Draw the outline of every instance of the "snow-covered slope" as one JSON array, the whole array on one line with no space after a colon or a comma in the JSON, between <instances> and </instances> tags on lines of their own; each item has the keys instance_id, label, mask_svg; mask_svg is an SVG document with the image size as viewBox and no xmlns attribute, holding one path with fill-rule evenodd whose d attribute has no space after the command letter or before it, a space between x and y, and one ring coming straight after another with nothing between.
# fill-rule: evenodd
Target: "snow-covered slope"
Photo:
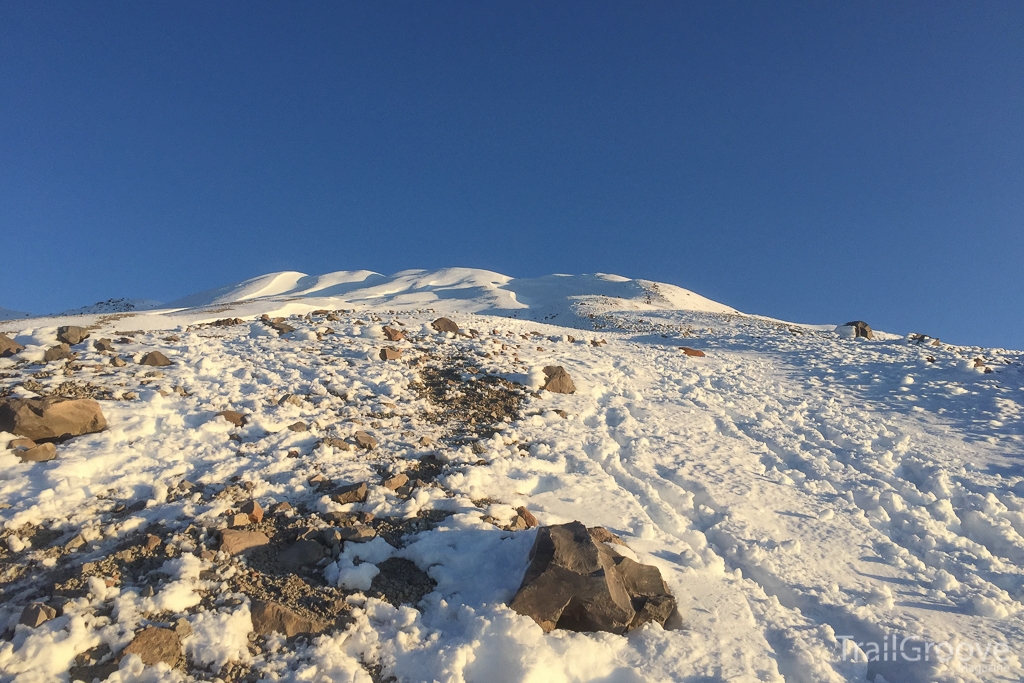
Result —
<instances>
[{"instance_id":1,"label":"snow-covered slope","mask_svg":"<svg viewBox=\"0 0 1024 683\"><path fill-rule=\"evenodd\" d=\"M29 313L0 307L0 320L6 320L23 318L27 318L31 316Z\"/></svg>"},{"instance_id":2,"label":"snow-covered slope","mask_svg":"<svg viewBox=\"0 0 1024 683\"><path fill-rule=\"evenodd\" d=\"M141 299L113 298L90 305L64 311L57 316L70 316L92 314L108 314L124 312L151 310L161 307L161 303L153 300Z\"/></svg>"},{"instance_id":3,"label":"snow-covered slope","mask_svg":"<svg viewBox=\"0 0 1024 683\"><path fill-rule=\"evenodd\" d=\"M0 393L93 395L100 399L108 429L61 443L54 461L24 464L0 446L0 627L0 682L65 680L76 661L110 661L142 628L188 622L181 640L185 669L157 670L126 656L115 680L249 680L284 681L662 681L1020 681L1024 670L1024 353L884 335L872 341L746 315L671 286L604 275L515 279L483 271L453 269L382 276L364 271L317 276L283 272L178 301L169 310L19 321L0 325L27 349L0 362ZM549 632L507 607L523 576L535 531L509 529L521 505L548 525L576 520L620 534L641 562L658 567L681 611L669 631L652 624L627 635ZM294 509L245 528L287 535L310 528L327 531L346 515L370 514L377 539L326 550L327 558L287 577L258 555L245 562L218 551L218 535L251 498L265 509L284 501ZM317 638L250 637L256 599L278 599L307 614L343 618ZM36 366L61 323L91 324L129 364L117 369L87 342L76 361ZM534 392L546 365L564 366L577 386L575 395ZM34 628L17 624L22 608L35 599L60 605L61 615ZM369 483L365 502L340 503L318 477L336 484ZM443 311L474 336L435 333L429 323ZM402 494L382 485L398 472L423 483ZM347 450L357 431L368 431L379 443L370 451ZM280 335L256 317L283 314L294 331ZM157 370L136 363L155 348L174 362ZM230 409L247 414L239 428L215 414ZM383 325L404 330L409 339L385 343ZM379 360L384 345L402 350L401 360ZM243 319L228 326L197 325L222 318ZM162 543L144 551L149 533Z\"/></svg>"}]
</instances>

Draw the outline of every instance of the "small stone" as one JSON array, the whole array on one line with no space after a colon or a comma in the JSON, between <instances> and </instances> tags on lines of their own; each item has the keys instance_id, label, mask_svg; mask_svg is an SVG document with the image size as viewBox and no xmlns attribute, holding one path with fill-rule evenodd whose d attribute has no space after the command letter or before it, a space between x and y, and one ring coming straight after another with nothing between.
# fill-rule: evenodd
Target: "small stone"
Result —
<instances>
[{"instance_id":1,"label":"small stone","mask_svg":"<svg viewBox=\"0 0 1024 683\"><path fill-rule=\"evenodd\" d=\"M703 351L684 346L679 348L686 356L693 357L705 357L706 354Z\"/></svg>"},{"instance_id":2,"label":"small stone","mask_svg":"<svg viewBox=\"0 0 1024 683\"><path fill-rule=\"evenodd\" d=\"M216 553L212 551L207 549L200 552L199 556L202 560L209 561L213 561L216 557Z\"/></svg>"},{"instance_id":3,"label":"small stone","mask_svg":"<svg viewBox=\"0 0 1024 683\"><path fill-rule=\"evenodd\" d=\"M13 340L4 334L0 334L0 357L9 357L24 350L24 347Z\"/></svg>"},{"instance_id":4,"label":"small stone","mask_svg":"<svg viewBox=\"0 0 1024 683\"><path fill-rule=\"evenodd\" d=\"M174 629L180 640L189 636L194 632L190 623L186 618L182 617L175 622Z\"/></svg>"},{"instance_id":5,"label":"small stone","mask_svg":"<svg viewBox=\"0 0 1024 683\"><path fill-rule=\"evenodd\" d=\"M159 367L169 366L173 363L163 354L159 351L151 351L146 353L139 362L140 365Z\"/></svg>"},{"instance_id":6,"label":"small stone","mask_svg":"<svg viewBox=\"0 0 1024 683\"><path fill-rule=\"evenodd\" d=\"M325 557L325 548L315 540L307 539L299 539L280 552L277 557L277 563L284 571L293 573L306 566L314 565Z\"/></svg>"},{"instance_id":7,"label":"small stone","mask_svg":"<svg viewBox=\"0 0 1024 683\"><path fill-rule=\"evenodd\" d=\"M394 491L399 488L406 485L409 481L409 477L403 472L388 479L383 482L384 487L392 491Z\"/></svg>"},{"instance_id":8,"label":"small stone","mask_svg":"<svg viewBox=\"0 0 1024 683\"><path fill-rule=\"evenodd\" d=\"M306 423L300 421L291 424L286 428L290 431L297 432L304 432L308 431L308 427Z\"/></svg>"},{"instance_id":9,"label":"small stone","mask_svg":"<svg viewBox=\"0 0 1024 683\"><path fill-rule=\"evenodd\" d=\"M524 506L521 506L516 509L518 516L522 518L528 528L535 528L539 523L536 517Z\"/></svg>"},{"instance_id":10,"label":"small stone","mask_svg":"<svg viewBox=\"0 0 1024 683\"><path fill-rule=\"evenodd\" d=\"M26 449L15 449L15 453L20 458L22 462L45 462L55 459L57 454L56 446L51 443L45 443Z\"/></svg>"},{"instance_id":11,"label":"small stone","mask_svg":"<svg viewBox=\"0 0 1024 683\"><path fill-rule=\"evenodd\" d=\"M77 356L73 353L72 354L69 344L63 343L45 350L43 358L44 362L51 362L66 359L72 359Z\"/></svg>"},{"instance_id":12,"label":"small stone","mask_svg":"<svg viewBox=\"0 0 1024 683\"><path fill-rule=\"evenodd\" d=\"M162 540L157 536L153 534L147 534L146 540L145 547L147 551L151 552L158 548L162 544Z\"/></svg>"},{"instance_id":13,"label":"small stone","mask_svg":"<svg viewBox=\"0 0 1024 683\"><path fill-rule=\"evenodd\" d=\"M140 597L147 598L155 596L155 590L152 585L146 585L140 592Z\"/></svg>"},{"instance_id":14,"label":"small stone","mask_svg":"<svg viewBox=\"0 0 1024 683\"><path fill-rule=\"evenodd\" d=\"M598 347L606 345L608 343L604 340L591 340L591 345L595 347Z\"/></svg>"},{"instance_id":15,"label":"small stone","mask_svg":"<svg viewBox=\"0 0 1024 683\"><path fill-rule=\"evenodd\" d=\"M431 325L435 331L443 333L458 333L459 327L455 322L446 317L442 317L433 321Z\"/></svg>"},{"instance_id":16,"label":"small stone","mask_svg":"<svg viewBox=\"0 0 1024 683\"><path fill-rule=\"evenodd\" d=\"M24 608L19 619L19 623L30 627L35 628L57 616L57 610L45 603L35 602Z\"/></svg>"},{"instance_id":17,"label":"small stone","mask_svg":"<svg viewBox=\"0 0 1024 683\"><path fill-rule=\"evenodd\" d=\"M242 513L246 514L252 523L259 523L263 520L264 513L263 509L256 500L250 500L242 505L240 509Z\"/></svg>"},{"instance_id":18,"label":"small stone","mask_svg":"<svg viewBox=\"0 0 1024 683\"><path fill-rule=\"evenodd\" d=\"M524 530L528 528L526 521L519 515L516 515L511 522L509 526L510 529L516 531L520 530Z\"/></svg>"},{"instance_id":19,"label":"small stone","mask_svg":"<svg viewBox=\"0 0 1024 683\"><path fill-rule=\"evenodd\" d=\"M366 482L348 485L341 488L330 497L333 501L341 504L358 503L365 502L368 492L368 488Z\"/></svg>"},{"instance_id":20,"label":"small stone","mask_svg":"<svg viewBox=\"0 0 1024 683\"><path fill-rule=\"evenodd\" d=\"M277 602L267 602L260 600L252 600L251 613L254 632L260 635L267 635L271 633L281 633L288 637L292 637L301 634L315 634L325 631L330 626L326 622L305 618L289 608Z\"/></svg>"},{"instance_id":21,"label":"small stone","mask_svg":"<svg viewBox=\"0 0 1024 683\"><path fill-rule=\"evenodd\" d=\"M82 534L78 534L75 536L64 545L64 549L69 552L76 550L86 544L86 540Z\"/></svg>"},{"instance_id":22,"label":"small stone","mask_svg":"<svg viewBox=\"0 0 1024 683\"><path fill-rule=\"evenodd\" d=\"M391 342L397 342L405 339L405 332L388 326L384 326L383 331L387 340Z\"/></svg>"},{"instance_id":23,"label":"small stone","mask_svg":"<svg viewBox=\"0 0 1024 683\"><path fill-rule=\"evenodd\" d=\"M229 525L234 528L248 526L251 522L251 521L248 515L241 513L237 513L230 516Z\"/></svg>"},{"instance_id":24,"label":"small stone","mask_svg":"<svg viewBox=\"0 0 1024 683\"><path fill-rule=\"evenodd\" d=\"M243 427L247 422L247 417L241 412L231 410L219 411L215 416L221 417L237 427Z\"/></svg>"},{"instance_id":25,"label":"small stone","mask_svg":"<svg viewBox=\"0 0 1024 683\"><path fill-rule=\"evenodd\" d=\"M431 437L427 436L422 436L418 442L419 446L424 447L429 447L433 445L434 441Z\"/></svg>"},{"instance_id":26,"label":"small stone","mask_svg":"<svg viewBox=\"0 0 1024 683\"><path fill-rule=\"evenodd\" d=\"M377 536L377 532L371 527L361 524L357 524L350 527L343 527L338 530L343 541L348 542L353 542L358 543L370 541Z\"/></svg>"},{"instance_id":27,"label":"small stone","mask_svg":"<svg viewBox=\"0 0 1024 683\"><path fill-rule=\"evenodd\" d=\"M285 394L278 400L277 405L290 405L298 407L301 407L302 403L302 398L296 395L292 394Z\"/></svg>"},{"instance_id":28,"label":"small stone","mask_svg":"<svg viewBox=\"0 0 1024 683\"><path fill-rule=\"evenodd\" d=\"M378 443L374 437L365 431L360 430L355 432L354 437L357 445L361 448L368 450L370 450L377 447Z\"/></svg>"},{"instance_id":29,"label":"small stone","mask_svg":"<svg viewBox=\"0 0 1024 683\"><path fill-rule=\"evenodd\" d=\"M381 349L379 356L381 360L385 361L396 360L400 360L402 356L402 351L399 349L391 347L386 347Z\"/></svg>"},{"instance_id":30,"label":"small stone","mask_svg":"<svg viewBox=\"0 0 1024 683\"><path fill-rule=\"evenodd\" d=\"M110 365L114 367L126 367L126 361L119 356L115 356L110 359Z\"/></svg>"},{"instance_id":31,"label":"small stone","mask_svg":"<svg viewBox=\"0 0 1024 683\"><path fill-rule=\"evenodd\" d=\"M102 338L95 341L93 345L94 349L99 352L113 352L114 348L112 342L109 338Z\"/></svg>"},{"instance_id":32,"label":"small stone","mask_svg":"<svg viewBox=\"0 0 1024 683\"><path fill-rule=\"evenodd\" d=\"M269 509L270 514L280 514L293 510L292 506L287 501L284 501L273 504Z\"/></svg>"},{"instance_id":33,"label":"small stone","mask_svg":"<svg viewBox=\"0 0 1024 683\"><path fill-rule=\"evenodd\" d=\"M79 343L90 336L89 331L83 327L75 326L63 326L58 328L57 335L57 341L64 344L75 345Z\"/></svg>"},{"instance_id":34,"label":"small stone","mask_svg":"<svg viewBox=\"0 0 1024 683\"><path fill-rule=\"evenodd\" d=\"M171 335L162 338L163 341L171 343L175 343L180 342L180 336L176 335Z\"/></svg>"},{"instance_id":35,"label":"small stone","mask_svg":"<svg viewBox=\"0 0 1024 683\"><path fill-rule=\"evenodd\" d=\"M561 366L545 366L543 371L547 378L542 390L558 393L571 394L575 392L576 388L568 372Z\"/></svg>"},{"instance_id":36,"label":"small stone","mask_svg":"<svg viewBox=\"0 0 1024 683\"><path fill-rule=\"evenodd\" d=\"M321 536L325 545L329 547L340 546L344 539L340 529L331 527L321 531Z\"/></svg>"},{"instance_id":37,"label":"small stone","mask_svg":"<svg viewBox=\"0 0 1024 683\"><path fill-rule=\"evenodd\" d=\"M320 440L319 444L322 445L341 450L346 451L352 450L352 445L345 441L334 437L327 437Z\"/></svg>"},{"instance_id":38,"label":"small stone","mask_svg":"<svg viewBox=\"0 0 1024 683\"><path fill-rule=\"evenodd\" d=\"M221 531L221 540L220 549L231 555L237 555L253 548L263 546L269 544L270 540L265 533L257 531L249 531L230 529Z\"/></svg>"},{"instance_id":39,"label":"small stone","mask_svg":"<svg viewBox=\"0 0 1024 683\"><path fill-rule=\"evenodd\" d=\"M121 653L121 658L131 654L139 656L144 665L151 666L162 662L172 667L176 665L181 655L181 647L178 635L175 631L167 628L147 627L136 634L133 640Z\"/></svg>"},{"instance_id":40,"label":"small stone","mask_svg":"<svg viewBox=\"0 0 1024 683\"><path fill-rule=\"evenodd\" d=\"M138 394L133 391L128 391L123 394L123 400L134 400L138 399Z\"/></svg>"}]
</instances>

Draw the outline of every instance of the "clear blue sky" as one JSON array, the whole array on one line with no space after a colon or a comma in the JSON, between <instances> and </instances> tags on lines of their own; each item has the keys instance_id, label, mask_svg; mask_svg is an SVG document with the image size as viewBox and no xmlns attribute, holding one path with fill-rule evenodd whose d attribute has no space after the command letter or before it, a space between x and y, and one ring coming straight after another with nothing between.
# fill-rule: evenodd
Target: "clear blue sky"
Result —
<instances>
[{"instance_id":1,"label":"clear blue sky","mask_svg":"<svg viewBox=\"0 0 1024 683\"><path fill-rule=\"evenodd\" d=\"M671 282L749 312L804 322L841 322L858 317L891 332L920 331L961 343L1024 348L1024 4L1017 2L877 2L790 3L406 2L314 3L140 2L6 2L0 11L0 306L42 313L121 296L167 299L271 271L480 267L516 276L600 271Z\"/></svg>"}]
</instances>

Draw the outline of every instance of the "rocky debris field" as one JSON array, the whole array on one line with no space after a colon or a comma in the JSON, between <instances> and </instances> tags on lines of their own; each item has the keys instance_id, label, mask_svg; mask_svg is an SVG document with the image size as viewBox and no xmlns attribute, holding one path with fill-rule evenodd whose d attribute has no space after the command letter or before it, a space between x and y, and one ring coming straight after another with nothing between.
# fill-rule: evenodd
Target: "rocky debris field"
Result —
<instances>
[{"instance_id":1,"label":"rocky debris field","mask_svg":"<svg viewBox=\"0 0 1024 683\"><path fill-rule=\"evenodd\" d=\"M843 634L865 641L888 631L1020 646L1024 572L1024 472L1016 461L1024 438L1021 354L943 345L921 335L902 340L854 323L837 333L731 314L616 311L592 304L580 314L591 332L501 317L414 310L236 310L168 312L162 327L130 313L0 332L0 681L416 681L865 680L975 680L953 661L910 667L837 657ZM1012 658L999 678L1016 681L1020 663Z\"/></svg>"}]
</instances>

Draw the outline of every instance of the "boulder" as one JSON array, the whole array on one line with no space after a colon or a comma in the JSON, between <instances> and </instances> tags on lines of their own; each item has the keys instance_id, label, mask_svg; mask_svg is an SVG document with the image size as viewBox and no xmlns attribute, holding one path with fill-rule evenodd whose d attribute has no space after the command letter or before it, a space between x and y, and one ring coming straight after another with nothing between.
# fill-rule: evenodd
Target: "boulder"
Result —
<instances>
[{"instance_id":1,"label":"boulder","mask_svg":"<svg viewBox=\"0 0 1024 683\"><path fill-rule=\"evenodd\" d=\"M545 632L558 628L577 631L604 631L621 634L652 620L663 624L676 609L674 598L669 593L657 568L641 564L612 552L605 543L595 541L589 530L580 521L567 524L541 527L530 555L530 562L520 588L511 602L512 609L535 620Z\"/></svg>"},{"instance_id":2,"label":"boulder","mask_svg":"<svg viewBox=\"0 0 1024 683\"><path fill-rule=\"evenodd\" d=\"M140 365L159 367L170 366L172 363L165 355L158 351L151 351L146 353L139 362Z\"/></svg>"},{"instance_id":3,"label":"boulder","mask_svg":"<svg viewBox=\"0 0 1024 683\"><path fill-rule=\"evenodd\" d=\"M216 415L223 418L237 427L243 427L247 422L247 417L240 412L231 410L217 412Z\"/></svg>"},{"instance_id":4,"label":"boulder","mask_svg":"<svg viewBox=\"0 0 1024 683\"><path fill-rule=\"evenodd\" d=\"M304 539L296 541L281 551L277 557L277 563L282 570L289 573L294 573L303 567L314 565L326 556L325 547L313 540Z\"/></svg>"},{"instance_id":5,"label":"boulder","mask_svg":"<svg viewBox=\"0 0 1024 683\"><path fill-rule=\"evenodd\" d=\"M299 421L288 425L287 430L294 432L304 432L308 431L308 426L305 422Z\"/></svg>"},{"instance_id":6,"label":"boulder","mask_svg":"<svg viewBox=\"0 0 1024 683\"><path fill-rule=\"evenodd\" d=\"M377 447L378 443L374 437L365 431L360 430L354 433L354 438L358 446L363 449L370 450Z\"/></svg>"},{"instance_id":7,"label":"boulder","mask_svg":"<svg viewBox=\"0 0 1024 683\"><path fill-rule=\"evenodd\" d=\"M394 491L405 485L409 482L409 476L403 473L400 473L388 479L383 482L384 487L392 491Z\"/></svg>"},{"instance_id":8,"label":"boulder","mask_svg":"<svg viewBox=\"0 0 1024 683\"><path fill-rule=\"evenodd\" d=\"M344 486L331 496L332 501L342 504L346 504L360 502L365 502L368 492L368 488L365 482Z\"/></svg>"},{"instance_id":9,"label":"boulder","mask_svg":"<svg viewBox=\"0 0 1024 683\"><path fill-rule=\"evenodd\" d=\"M359 543L370 541L377 536L377 531L371 527L363 524L356 524L352 526L337 528L339 538L343 541Z\"/></svg>"},{"instance_id":10,"label":"boulder","mask_svg":"<svg viewBox=\"0 0 1024 683\"><path fill-rule=\"evenodd\" d=\"M122 358L118 356L114 356L114 357L110 359L110 365L114 367L126 367L126 361Z\"/></svg>"},{"instance_id":11,"label":"boulder","mask_svg":"<svg viewBox=\"0 0 1024 683\"><path fill-rule=\"evenodd\" d=\"M383 332L387 341L394 342L405 340L405 332L388 326L383 326Z\"/></svg>"},{"instance_id":12,"label":"boulder","mask_svg":"<svg viewBox=\"0 0 1024 683\"><path fill-rule=\"evenodd\" d=\"M50 362L67 359L74 359L77 355L71 351L70 346L66 343L62 343L46 350L43 358L44 362Z\"/></svg>"},{"instance_id":13,"label":"boulder","mask_svg":"<svg viewBox=\"0 0 1024 683\"><path fill-rule=\"evenodd\" d=\"M852 327L854 330L854 337L863 337L867 339L873 339L873 332L870 326L865 321L853 321L845 323L845 327Z\"/></svg>"},{"instance_id":14,"label":"boulder","mask_svg":"<svg viewBox=\"0 0 1024 683\"><path fill-rule=\"evenodd\" d=\"M561 366L546 366L543 371L547 379L541 389L556 393L571 394L575 392L576 388L568 372Z\"/></svg>"},{"instance_id":15,"label":"boulder","mask_svg":"<svg viewBox=\"0 0 1024 683\"><path fill-rule=\"evenodd\" d=\"M39 399L20 399L16 398L0 399L0 431L5 431L37 441L55 441L90 433L102 431L107 425L98 402L91 399L65 399L58 397L47 397Z\"/></svg>"},{"instance_id":16,"label":"boulder","mask_svg":"<svg viewBox=\"0 0 1024 683\"><path fill-rule=\"evenodd\" d=\"M246 515L250 522L258 524L262 521L265 512L256 500L251 500L241 505L240 512L245 515Z\"/></svg>"},{"instance_id":17,"label":"boulder","mask_svg":"<svg viewBox=\"0 0 1024 683\"><path fill-rule=\"evenodd\" d=\"M220 549L231 555L236 555L251 549L269 544L270 540L264 533L256 531L250 531L231 529L221 531L221 540Z\"/></svg>"},{"instance_id":18,"label":"boulder","mask_svg":"<svg viewBox=\"0 0 1024 683\"><path fill-rule=\"evenodd\" d=\"M280 603L257 600L253 600L251 606L251 616L255 633L259 635L266 635L276 632L291 637L301 634L314 634L323 632L329 628L329 624L323 621L306 618Z\"/></svg>"},{"instance_id":19,"label":"boulder","mask_svg":"<svg viewBox=\"0 0 1024 683\"><path fill-rule=\"evenodd\" d=\"M527 528L533 528L539 525L537 518L524 506L516 508L517 515L522 518Z\"/></svg>"},{"instance_id":20,"label":"boulder","mask_svg":"<svg viewBox=\"0 0 1024 683\"><path fill-rule=\"evenodd\" d=\"M133 654L139 656L143 664L150 666L162 662L172 667L176 665L181 655L181 646L179 637L175 630L156 627L147 627L137 633L131 642L121 651L120 658Z\"/></svg>"},{"instance_id":21,"label":"boulder","mask_svg":"<svg viewBox=\"0 0 1024 683\"><path fill-rule=\"evenodd\" d=\"M7 357L18 353L24 349L24 347L5 335L0 333L0 357Z\"/></svg>"},{"instance_id":22,"label":"boulder","mask_svg":"<svg viewBox=\"0 0 1024 683\"><path fill-rule=\"evenodd\" d=\"M379 355L380 359L385 361L394 360L400 360L402 356L402 350L390 347L381 348Z\"/></svg>"},{"instance_id":23,"label":"boulder","mask_svg":"<svg viewBox=\"0 0 1024 683\"><path fill-rule=\"evenodd\" d=\"M56 609L44 603L34 602L25 607L22 612L18 623L32 628L36 628L42 624L56 617L57 613Z\"/></svg>"},{"instance_id":24,"label":"boulder","mask_svg":"<svg viewBox=\"0 0 1024 683\"><path fill-rule=\"evenodd\" d=\"M95 343L93 345L95 351L102 352L113 352L114 350L113 344L111 340L107 338L102 338L93 342Z\"/></svg>"},{"instance_id":25,"label":"boulder","mask_svg":"<svg viewBox=\"0 0 1024 683\"><path fill-rule=\"evenodd\" d=\"M57 335L57 341L64 344L75 345L81 342L90 336L89 331L83 327L75 326L63 326L58 328Z\"/></svg>"},{"instance_id":26,"label":"boulder","mask_svg":"<svg viewBox=\"0 0 1024 683\"><path fill-rule=\"evenodd\" d=\"M706 354L703 351L684 346L679 348L686 356L693 357L705 357Z\"/></svg>"},{"instance_id":27,"label":"boulder","mask_svg":"<svg viewBox=\"0 0 1024 683\"><path fill-rule=\"evenodd\" d=\"M43 443L26 449L15 449L15 454L20 458L22 462L44 462L52 460L56 458L57 452L55 445L51 443Z\"/></svg>"},{"instance_id":28,"label":"boulder","mask_svg":"<svg viewBox=\"0 0 1024 683\"><path fill-rule=\"evenodd\" d=\"M459 332L459 326L452 320L446 317L442 317L433 321L431 325L435 331L443 333L452 333L454 334Z\"/></svg>"}]
</instances>

